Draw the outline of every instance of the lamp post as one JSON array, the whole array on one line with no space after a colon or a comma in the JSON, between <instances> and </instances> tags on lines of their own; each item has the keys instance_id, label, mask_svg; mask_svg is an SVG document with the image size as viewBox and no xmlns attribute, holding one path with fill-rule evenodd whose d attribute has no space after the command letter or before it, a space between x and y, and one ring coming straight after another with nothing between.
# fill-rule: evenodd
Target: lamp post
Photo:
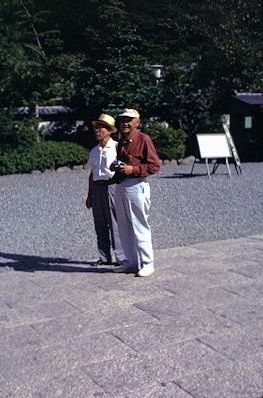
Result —
<instances>
[{"instance_id":1,"label":"lamp post","mask_svg":"<svg viewBox=\"0 0 263 398\"><path fill-rule=\"evenodd\" d=\"M145 64L145 68L152 71L152 72L155 77L157 85L158 84L159 84L163 75L163 73L164 65L160 64Z\"/></svg>"}]
</instances>

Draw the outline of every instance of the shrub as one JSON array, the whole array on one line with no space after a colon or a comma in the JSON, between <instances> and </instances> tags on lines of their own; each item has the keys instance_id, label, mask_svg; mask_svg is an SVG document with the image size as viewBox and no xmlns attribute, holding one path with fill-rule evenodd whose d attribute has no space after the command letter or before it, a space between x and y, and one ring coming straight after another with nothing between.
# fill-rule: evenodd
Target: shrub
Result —
<instances>
[{"instance_id":1,"label":"shrub","mask_svg":"<svg viewBox=\"0 0 263 398\"><path fill-rule=\"evenodd\" d=\"M6 145L10 140L13 134L13 123L11 118L6 115L2 113L0 113L0 146Z\"/></svg>"},{"instance_id":2,"label":"shrub","mask_svg":"<svg viewBox=\"0 0 263 398\"><path fill-rule=\"evenodd\" d=\"M36 118L31 117L33 118L28 119L24 119L19 121L15 121L15 140L14 144L17 146L29 146L36 143L40 141L40 138L38 132L38 126L39 120Z\"/></svg>"},{"instance_id":3,"label":"shrub","mask_svg":"<svg viewBox=\"0 0 263 398\"><path fill-rule=\"evenodd\" d=\"M3 150L7 150L13 148L31 145L39 141L40 139L38 132L38 124L39 120L37 118L33 118L20 120L16 120L13 115L0 114L0 145Z\"/></svg>"},{"instance_id":4,"label":"shrub","mask_svg":"<svg viewBox=\"0 0 263 398\"><path fill-rule=\"evenodd\" d=\"M34 170L38 170L42 171L46 169L55 169L61 166L68 166L72 167L74 165L84 164L87 160L88 152L85 148L74 143L66 142L57 142L45 141L43 142L39 142L27 147L21 148L21 147L14 150L2 151L0 153L0 175L16 173L28 173Z\"/></svg>"},{"instance_id":5,"label":"shrub","mask_svg":"<svg viewBox=\"0 0 263 398\"><path fill-rule=\"evenodd\" d=\"M182 129L174 129L170 127L165 127L160 123L152 122L147 124L146 131L151 137L154 142L157 151L161 159L178 159L184 157L186 149L186 145L187 135Z\"/></svg>"}]
</instances>

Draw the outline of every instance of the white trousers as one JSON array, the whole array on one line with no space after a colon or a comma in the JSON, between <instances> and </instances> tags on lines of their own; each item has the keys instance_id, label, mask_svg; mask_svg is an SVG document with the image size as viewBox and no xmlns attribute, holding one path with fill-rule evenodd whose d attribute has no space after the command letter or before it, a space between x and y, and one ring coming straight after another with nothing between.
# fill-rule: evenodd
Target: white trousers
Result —
<instances>
[{"instance_id":1,"label":"white trousers","mask_svg":"<svg viewBox=\"0 0 263 398\"><path fill-rule=\"evenodd\" d=\"M154 262L152 243L151 231L148 220L150 205L150 186L145 178L127 178L119 184L116 184L115 199L115 206L120 239L123 250L127 260L127 265L130 267L136 267L140 269L148 266L153 267L153 260Z\"/></svg>"}]
</instances>

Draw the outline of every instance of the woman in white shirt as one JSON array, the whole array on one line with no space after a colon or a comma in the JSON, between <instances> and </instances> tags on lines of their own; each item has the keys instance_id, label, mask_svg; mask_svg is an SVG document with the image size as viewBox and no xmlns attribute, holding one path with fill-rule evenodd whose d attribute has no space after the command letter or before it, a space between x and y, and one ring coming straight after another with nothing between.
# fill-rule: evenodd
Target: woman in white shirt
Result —
<instances>
[{"instance_id":1,"label":"woman in white shirt","mask_svg":"<svg viewBox=\"0 0 263 398\"><path fill-rule=\"evenodd\" d=\"M97 243L99 254L99 258L95 265L112 264L111 249L112 248L118 265L126 259L121 246L116 218L114 195L115 195L115 184L109 185L109 181L114 175L114 171L110 171L110 165L117 159L117 142L111 138L111 134L116 131L115 120L112 116L105 114L101 114L98 119L92 122L93 127L98 144L91 150L88 162L88 166L91 170L89 181L89 189L86 204L87 208L92 208L95 228L97 239Z\"/></svg>"}]
</instances>

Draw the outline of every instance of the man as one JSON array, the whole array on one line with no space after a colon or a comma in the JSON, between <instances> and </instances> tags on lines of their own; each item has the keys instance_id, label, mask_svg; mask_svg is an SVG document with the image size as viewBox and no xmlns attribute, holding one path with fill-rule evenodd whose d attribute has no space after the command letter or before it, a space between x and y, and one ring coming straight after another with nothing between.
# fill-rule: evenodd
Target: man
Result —
<instances>
[{"instance_id":1,"label":"man","mask_svg":"<svg viewBox=\"0 0 263 398\"><path fill-rule=\"evenodd\" d=\"M114 272L136 272L136 276L145 277L151 275L154 271L154 263L151 232L148 220L150 204L150 187L146 177L159 171L161 163L153 143L150 137L139 130L140 120L140 114L134 109L126 109L119 115L120 121L121 139L119 140L117 159L124 164L119 165L116 177L121 181L116 186L116 192L115 201L118 225L122 247L126 258L125 262L119 267L114 269Z\"/></svg>"},{"instance_id":2,"label":"man","mask_svg":"<svg viewBox=\"0 0 263 398\"><path fill-rule=\"evenodd\" d=\"M92 122L93 127L98 145L91 150L88 162L88 165L91 169L89 180L89 190L86 202L87 208L92 208L95 228L97 239L97 243L99 254L99 259L95 265L112 264L111 251L111 244L116 258L117 264L121 264L125 258L121 246L116 218L114 198L115 190L115 185L108 185L108 181L113 177L114 172L110 170L110 166L117 156L117 142L111 138L111 134L116 131L115 124L115 119L109 115L105 114L101 114L98 119Z\"/></svg>"}]
</instances>

